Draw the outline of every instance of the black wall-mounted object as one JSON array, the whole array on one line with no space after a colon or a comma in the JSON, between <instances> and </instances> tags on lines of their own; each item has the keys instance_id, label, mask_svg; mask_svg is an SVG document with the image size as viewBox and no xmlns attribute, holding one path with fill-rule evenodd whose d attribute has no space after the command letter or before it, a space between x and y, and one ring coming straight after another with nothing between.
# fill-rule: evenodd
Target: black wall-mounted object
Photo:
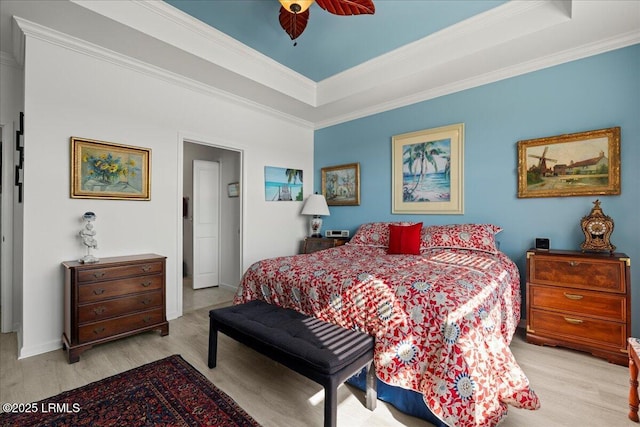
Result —
<instances>
[{"instance_id":1,"label":"black wall-mounted object","mask_svg":"<svg viewBox=\"0 0 640 427\"><path fill-rule=\"evenodd\" d=\"M16 149L18 152L18 163L15 167L15 184L18 188L18 202L22 204L23 196L23 177L22 173L24 164L24 143L23 139L24 129L24 113L20 111L19 127L16 131Z\"/></svg>"}]
</instances>

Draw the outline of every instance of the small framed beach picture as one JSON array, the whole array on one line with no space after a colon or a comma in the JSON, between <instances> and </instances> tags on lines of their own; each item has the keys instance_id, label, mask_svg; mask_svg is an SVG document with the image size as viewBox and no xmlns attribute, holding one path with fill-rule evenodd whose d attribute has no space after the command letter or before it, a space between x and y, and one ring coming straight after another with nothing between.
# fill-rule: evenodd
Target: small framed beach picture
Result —
<instances>
[{"instance_id":1,"label":"small framed beach picture","mask_svg":"<svg viewBox=\"0 0 640 427\"><path fill-rule=\"evenodd\" d=\"M463 214L463 173L464 123L457 124L398 135L392 137L392 214Z\"/></svg>"},{"instance_id":2,"label":"small framed beach picture","mask_svg":"<svg viewBox=\"0 0 640 427\"><path fill-rule=\"evenodd\" d=\"M303 171L298 169L265 166L265 201L303 201Z\"/></svg>"}]
</instances>

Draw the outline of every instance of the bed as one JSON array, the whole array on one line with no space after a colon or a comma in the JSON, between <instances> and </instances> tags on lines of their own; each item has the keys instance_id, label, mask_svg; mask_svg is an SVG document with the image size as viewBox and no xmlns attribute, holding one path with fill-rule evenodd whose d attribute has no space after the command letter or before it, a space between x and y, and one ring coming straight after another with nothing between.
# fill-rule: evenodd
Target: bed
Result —
<instances>
[{"instance_id":1,"label":"bed","mask_svg":"<svg viewBox=\"0 0 640 427\"><path fill-rule=\"evenodd\" d=\"M495 426L507 415L507 404L519 408L538 409L539 400L510 350L509 345L520 317L520 286L519 273L514 263L496 247L495 236L501 229L492 224L466 224L422 227L422 223L393 223L380 222L363 224L348 244L315 253L266 259L254 263L244 274L234 301L240 303L258 299L349 328L363 331L375 337L375 358L376 376L384 387L379 396L404 411L426 419L437 425L456 426Z\"/></svg>"}]
</instances>

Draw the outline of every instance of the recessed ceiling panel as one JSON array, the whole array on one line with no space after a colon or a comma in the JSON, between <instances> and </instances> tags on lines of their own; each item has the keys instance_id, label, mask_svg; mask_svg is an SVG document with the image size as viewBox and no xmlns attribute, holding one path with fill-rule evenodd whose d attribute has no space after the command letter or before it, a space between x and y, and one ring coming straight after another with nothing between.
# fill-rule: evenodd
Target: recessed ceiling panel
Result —
<instances>
[{"instance_id":1,"label":"recessed ceiling panel","mask_svg":"<svg viewBox=\"0 0 640 427\"><path fill-rule=\"evenodd\" d=\"M424 0L374 0L376 11L374 15L343 16L332 15L315 4L311 5L309 22L304 32L297 40L297 47L280 26L278 19L280 5L277 0L164 0L169 4L301 74L317 82L459 22L503 4L506 0L458 0L454 1Z\"/></svg>"}]
</instances>

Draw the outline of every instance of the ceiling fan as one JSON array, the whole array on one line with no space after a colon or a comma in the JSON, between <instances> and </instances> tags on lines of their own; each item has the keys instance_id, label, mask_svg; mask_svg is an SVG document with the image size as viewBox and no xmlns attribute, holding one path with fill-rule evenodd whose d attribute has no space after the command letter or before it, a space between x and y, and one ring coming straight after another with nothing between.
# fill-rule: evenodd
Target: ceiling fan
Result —
<instances>
[{"instance_id":1,"label":"ceiling fan","mask_svg":"<svg viewBox=\"0 0 640 427\"><path fill-rule=\"evenodd\" d=\"M279 16L279 21L282 27L292 40L297 39L302 33L306 27L309 17L309 8L314 0L278 0L281 4ZM371 14L375 14L375 8L373 0L315 0L319 6L330 13L337 15L350 15Z\"/></svg>"}]
</instances>

